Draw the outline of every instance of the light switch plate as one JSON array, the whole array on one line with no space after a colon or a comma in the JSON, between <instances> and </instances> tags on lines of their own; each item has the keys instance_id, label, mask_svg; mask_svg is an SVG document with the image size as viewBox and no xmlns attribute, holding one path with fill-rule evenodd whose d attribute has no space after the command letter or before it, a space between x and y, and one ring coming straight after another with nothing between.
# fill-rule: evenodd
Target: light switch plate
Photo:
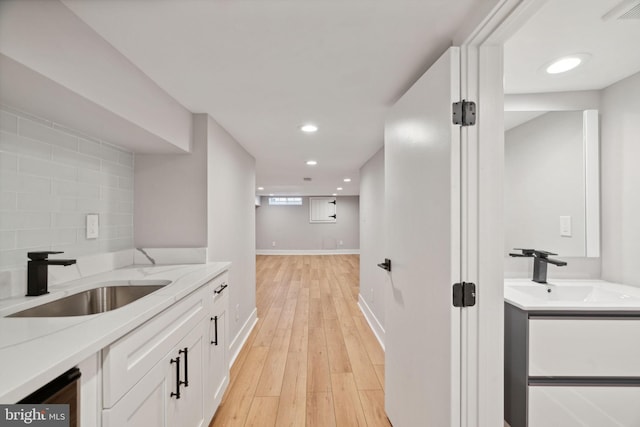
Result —
<instances>
[{"instance_id":1,"label":"light switch plate","mask_svg":"<svg viewBox=\"0 0 640 427\"><path fill-rule=\"evenodd\" d=\"M570 237L572 236L571 225L571 216L560 216L560 236L565 237Z\"/></svg>"},{"instance_id":2,"label":"light switch plate","mask_svg":"<svg viewBox=\"0 0 640 427\"><path fill-rule=\"evenodd\" d=\"M86 239L97 239L99 236L99 214L87 214L86 219Z\"/></svg>"}]
</instances>

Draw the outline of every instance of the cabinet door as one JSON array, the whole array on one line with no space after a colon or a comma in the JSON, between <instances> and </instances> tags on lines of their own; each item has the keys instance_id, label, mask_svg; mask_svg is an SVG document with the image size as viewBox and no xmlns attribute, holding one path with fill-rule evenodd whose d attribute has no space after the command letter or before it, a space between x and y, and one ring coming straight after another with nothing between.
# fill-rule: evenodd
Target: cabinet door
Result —
<instances>
[{"instance_id":1,"label":"cabinet door","mask_svg":"<svg viewBox=\"0 0 640 427\"><path fill-rule=\"evenodd\" d=\"M175 386L175 379L172 383L169 364L162 361L154 366L137 384L110 409L104 409L102 413L103 427L172 427L168 420L168 411L169 395Z\"/></svg>"},{"instance_id":2,"label":"cabinet door","mask_svg":"<svg viewBox=\"0 0 640 427\"><path fill-rule=\"evenodd\" d=\"M195 327L206 316L207 308L205 304L206 293L202 291L196 291L168 309L113 343L103 350L103 404L105 408L111 407L146 374L148 370L169 353L179 340Z\"/></svg>"},{"instance_id":3,"label":"cabinet door","mask_svg":"<svg viewBox=\"0 0 640 427\"><path fill-rule=\"evenodd\" d=\"M203 374L203 354L206 324L203 320L194 328L130 390L110 409L103 410L103 427L204 427ZM188 380L188 384L178 385L178 374L180 382ZM180 398L175 395L179 386Z\"/></svg>"},{"instance_id":4,"label":"cabinet door","mask_svg":"<svg viewBox=\"0 0 640 427\"><path fill-rule=\"evenodd\" d=\"M637 405L640 400L640 387L558 386L531 386L529 390L529 427L548 427L552 426L573 427L607 427L640 426L640 410Z\"/></svg>"},{"instance_id":5,"label":"cabinet door","mask_svg":"<svg viewBox=\"0 0 640 427\"><path fill-rule=\"evenodd\" d=\"M640 377L640 340L633 338L640 336L640 319L568 318L532 318L529 322L529 376L582 376L586 377L601 376Z\"/></svg>"},{"instance_id":6,"label":"cabinet door","mask_svg":"<svg viewBox=\"0 0 640 427\"><path fill-rule=\"evenodd\" d=\"M206 353L207 357L206 361L207 365L207 378L205 386L205 399L207 410L207 418L211 419L220 403L229 381L229 372L227 356L227 322L226 305L216 304L216 309L210 319L209 332L209 338L206 343L208 347Z\"/></svg>"},{"instance_id":7,"label":"cabinet door","mask_svg":"<svg viewBox=\"0 0 640 427\"><path fill-rule=\"evenodd\" d=\"M203 353L205 346L205 328L206 324L203 320L180 342L174 352L174 356L180 356L180 380L185 383L180 387L180 399L171 396L168 411L168 417L172 426L189 427L203 427L205 423L203 388L204 384L203 377ZM171 379L172 383L175 384L177 372L172 368Z\"/></svg>"}]
</instances>

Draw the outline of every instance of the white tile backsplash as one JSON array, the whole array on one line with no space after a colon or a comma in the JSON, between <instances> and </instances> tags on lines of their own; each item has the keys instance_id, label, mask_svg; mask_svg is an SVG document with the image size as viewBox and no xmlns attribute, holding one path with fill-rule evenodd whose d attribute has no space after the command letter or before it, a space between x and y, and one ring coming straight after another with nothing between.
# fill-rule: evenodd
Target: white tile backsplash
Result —
<instances>
[{"instance_id":1,"label":"white tile backsplash","mask_svg":"<svg viewBox=\"0 0 640 427\"><path fill-rule=\"evenodd\" d=\"M101 166L101 160L97 158L87 155L78 153L77 151L73 151L57 147L53 147L52 155L52 159L57 162L71 166L76 166L79 168L90 169L98 171Z\"/></svg>"},{"instance_id":2,"label":"white tile backsplash","mask_svg":"<svg viewBox=\"0 0 640 427\"><path fill-rule=\"evenodd\" d=\"M7 132L13 133L17 133L17 116L7 113L3 111L0 111L0 129L1 129Z\"/></svg>"},{"instance_id":3,"label":"white tile backsplash","mask_svg":"<svg viewBox=\"0 0 640 427\"><path fill-rule=\"evenodd\" d=\"M98 142L90 140L83 138L79 138L79 152L81 153L90 155L96 157L100 158L101 148L101 144Z\"/></svg>"},{"instance_id":4,"label":"white tile backsplash","mask_svg":"<svg viewBox=\"0 0 640 427\"><path fill-rule=\"evenodd\" d=\"M12 212L0 212L0 230L10 230L33 229L46 229L51 228L51 214L48 212L21 212L19 215Z\"/></svg>"},{"instance_id":5,"label":"white tile backsplash","mask_svg":"<svg viewBox=\"0 0 640 427\"><path fill-rule=\"evenodd\" d=\"M0 231L0 250L8 250L15 249L15 231Z\"/></svg>"},{"instance_id":6,"label":"white tile backsplash","mask_svg":"<svg viewBox=\"0 0 640 427\"><path fill-rule=\"evenodd\" d=\"M0 191L11 192L37 193L48 194L51 190L51 180L39 177L20 174L12 171L0 171Z\"/></svg>"},{"instance_id":7,"label":"white tile backsplash","mask_svg":"<svg viewBox=\"0 0 640 427\"><path fill-rule=\"evenodd\" d=\"M106 160L115 163L119 163L119 160L121 151L107 146L101 146L100 153L100 157L104 160Z\"/></svg>"},{"instance_id":8,"label":"white tile backsplash","mask_svg":"<svg viewBox=\"0 0 640 427\"><path fill-rule=\"evenodd\" d=\"M20 156L18 170L21 174L26 174L71 181L77 181L77 168L63 165L59 163L50 160L40 159L24 156Z\"/></svg>"},{"instance_id":9,"label":"white tile backsplash","mask_svg":"<svg viewBox=\"0 0 640 427\"><path fill-rule=\"evenodd\" d=\"M17 197L16 193L8 192L0 192L0 211L15 211L17 206Z\"/></svg>"},{"instance_id":10,"label":"white tile backsplash","mask_svg":"<svg viewBox=\"0 0 640 427\"><path fill-rule=\"evenodd\" d=\"M25 118L19 118L18 123L18 134L26 138L45 142L51 146L62 147L72 150L77 151L78 147L78 141L77 137L53 128L53 127L44 125Z\"/></svg>"},{"instance_id":11,"label":"white tile backsplash","mask_svg":"<svg viewBox=\"0 0 640 427\"><path fill-rule=\"evenodd\" d=\"M59 250L65 252L64 257L72 258L133 248L133 177L134 157L132 153L93 137L4 105L0 105L0 271L13 271L5 277L24 277L20 270L26 267L26 252L36 250ZM86 217L87 213L98 213L100 217L100 235L98 239L86 239ZM22 285L12 287L24 292ZM6 292L0 290L0 295L6 296Z\"/></svg>"},{"instance_id":12,"label":"white tile backsplash","mask_svg":"<svg viewBox=\"0 0 640 427\"><path fill-rule=\"evenodd\" d=\"M50 194L17 193L17 210L16 215L20 215L21 212L30 211L42 211L49 212L53 210L57 210L55 205L58 198Z\"/></svg>"},{"instance_id":13,"label":"white tile backsplash","mask_svg":"<svg viewBox=\"0 0 640 427\"><path fill-rule=\"evenodd\" d=\"M13 154L5 152L0 151L0 171L17 171L17 156Z\"/></svg>"},{"instance_id":14,"label":"white tile backsplash","mask_svg":"<svg viewBox=\"0 0 640 427\"><path fill-rule=\"evenodd\" d=\"M7 152L10 152L43 159L51 159L52 149L51 145L49 144L36 141L25 138L18 135L0 131L0 150Z\"/></svg>"}]
</instances>

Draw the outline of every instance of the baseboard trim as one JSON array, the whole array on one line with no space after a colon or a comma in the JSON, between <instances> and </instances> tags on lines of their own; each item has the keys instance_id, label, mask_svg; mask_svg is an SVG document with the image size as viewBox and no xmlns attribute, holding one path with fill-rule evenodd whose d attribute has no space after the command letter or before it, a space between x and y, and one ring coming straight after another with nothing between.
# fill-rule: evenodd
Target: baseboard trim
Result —
<instances>
[{"instance_id":1,"label":"baseboard trim","mask_svg":"<svg viewBox=\"0 0 640 427\"><path fill-rule=\"evenodd\" d=\"M385 348L384 340L385 336L385 331L379 321L370 308L361 294L359 294L358 302L358 306L363 314L373 332L381 346L384 352Z\"/></svg>"},{"instance_id":2,"label":"baseboard trim","mask_svg":"<svg viewBox=\"0 0 640 427\"><path fill-rule=\"evenodd\" d=\"M360 254L360 250L358 249L327 250L263 250L256 250L256 255L341 255Z\"/></svg>"},{"instance_id":3,"label":"baseboard trim","mask_svg":"<svg viewBox=\"0 0 640 427\"><path fill-rule=\"evenodd\" d=\"M229 347L229 353L231 356L229 366L231 368L236 359L247 340L251 332L257 323L258 320L257 315L257 308L254 309L238 333L234 338Z\"/></svg>"}]
</instances>

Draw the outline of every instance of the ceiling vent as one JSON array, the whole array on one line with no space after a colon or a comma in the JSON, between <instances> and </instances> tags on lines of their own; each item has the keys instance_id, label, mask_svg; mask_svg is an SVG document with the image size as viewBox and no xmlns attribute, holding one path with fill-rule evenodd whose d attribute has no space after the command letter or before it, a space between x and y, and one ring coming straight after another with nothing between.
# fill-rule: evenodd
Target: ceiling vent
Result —
<instances>
[{"instance_id":1,"label":"ceiling vent","mask_svg":"<svg viewBox=\"0 0 640 427\"><path fill-rule=\"evenodd\" d=\"M304 177L303 180L308 182L312 181L312 178L308 177Z\"/></svg>"},{"instance_id":2,"label":"ceiling vent","mask_svg":"<svg viewBox=\"0 0 640 427\"><path fill-rule=\"evenodd\" d=\"M640 0L624 0L603 16L602 19L605 21L617 20L621 20L640 19Z\"/></svg>"}]
</instances>

